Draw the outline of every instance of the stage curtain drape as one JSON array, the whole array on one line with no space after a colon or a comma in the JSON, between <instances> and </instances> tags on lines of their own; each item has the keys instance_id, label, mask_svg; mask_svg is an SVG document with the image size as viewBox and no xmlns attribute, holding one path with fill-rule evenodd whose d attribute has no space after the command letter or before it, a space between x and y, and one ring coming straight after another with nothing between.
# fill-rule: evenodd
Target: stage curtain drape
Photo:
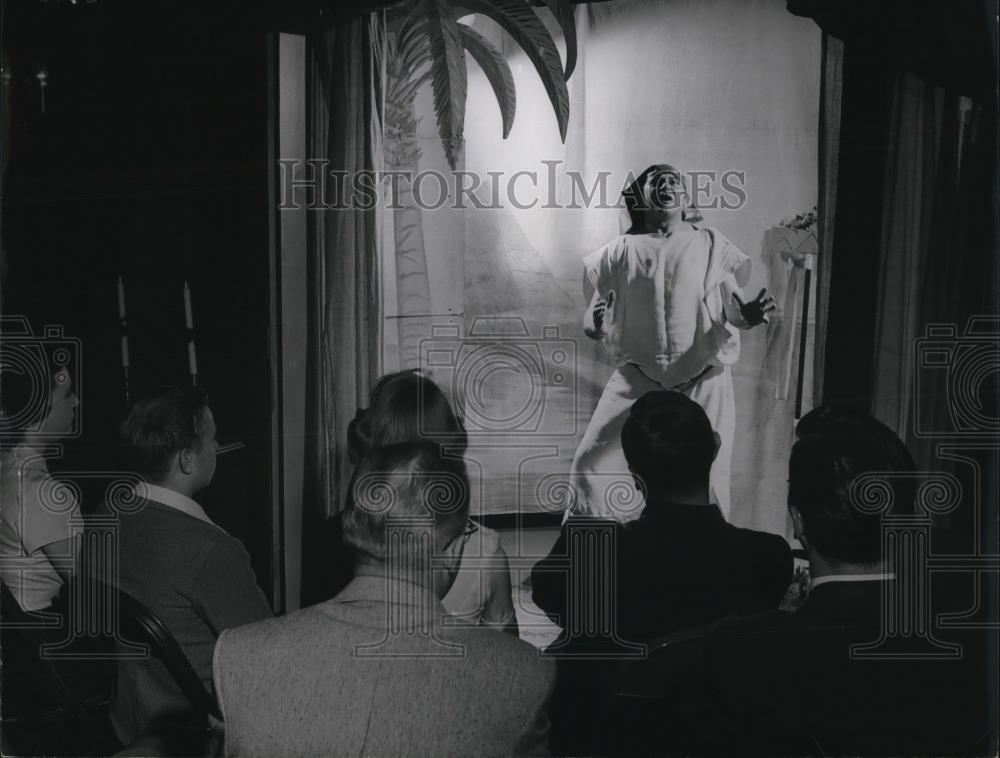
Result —
<instances>
[{"instance_id":1,"label":"stage curtain drape","mask_svg":"<svg viewBox=\"0 0 1000 758\"><path fill-rule=\"evenodd\" d=\"M960 440L966 433L955 428L960 415L971 414L988 426L997 419L995 346L997 321L997 168L996 35L981 2L960 3L956 8L917 3L903 10L884 9L868 19L867 31L857 31L853 22L863 10L858 3L835 4L818 1L789 3L790 10L812 16L828 35L844 35L838 135L827 129L820 150L835 173L835 211L820 222L832 235L821 240L824 271L829 270L826 341L823 351L823 398L866 407L900 434L910 447L921 470L953 469L938 447L942 439ZM995 352L978 368L926 364L921 353L929 343L957 357L962 345L978 340L987 352L992 338ZM824 104L838 83L824 78ZM828 170L820 195L826 198L831 178ZM952 521L968 522L968 507Z\"/></svg>"},{"instance_id":2,"label":"stage curtain drape","mask_svg":"<svg viewBox=\"0 0 1000 758\"><path fill-rule=\"evenodd\" d=\"M349 202L338 189L338 174L351 177L381 169L385 21L383 12L372 12L310 36L307 41L307 150L316 170L325 170L325 193L319 193L308 215L309 280L308 358L305 532L342 507L350 472L345 447L347 426L366 399L380 372L381 345L379 209Z\"/></svg>"},{"instance_id":3,"label":"stage curtain drape","mask_svg":"<svg viewBox=\"0 0 1000 758\"><path fill-rule=\"evenodd\" d=\"M993 385L979 383L981 372L959 360L961 345L990 339L989 333L997 327L996 210L993 201L996 179L995 118L981 99L966 97L901 71L896 74L891 96L889 155L886 167L884 211L876 329L877 349L873 377L872 408L876 416L897 430L908 441L921 467L940 467L935 442L925 434L954 430L953 441L963 435L956 426L957 415L969 413L996 420L996 364L992 366ZM953 351L955 365L931 366L920 357L930 342Z\"/></svg>"}]
</instances>

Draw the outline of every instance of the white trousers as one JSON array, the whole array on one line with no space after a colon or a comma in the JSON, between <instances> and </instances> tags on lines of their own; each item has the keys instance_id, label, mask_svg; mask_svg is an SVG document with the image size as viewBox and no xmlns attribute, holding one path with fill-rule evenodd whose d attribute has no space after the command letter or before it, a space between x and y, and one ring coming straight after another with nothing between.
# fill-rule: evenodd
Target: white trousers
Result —
<instances>
[{"instance_id":1,"label":"white trousers","mask_svg":"<svg viewBox=\"0 0 1000 758\"><path fill-rule=\"evenodd\" d=\"M614 372L605 387L573 459L570 475L575 494L567 513L596 516L624 522L638 517L645 504L634 488L634 481L626 463L621 444L621 433L632 404L645 393L666 389L645 375L633 365L627 364ZM728 521L731 506L730 495L732 446L735 430L735 404L730 366L712 367L695 382L677 389L702 406L721 442L710 476L711 496Z\"/></svg>"}]
</instances>

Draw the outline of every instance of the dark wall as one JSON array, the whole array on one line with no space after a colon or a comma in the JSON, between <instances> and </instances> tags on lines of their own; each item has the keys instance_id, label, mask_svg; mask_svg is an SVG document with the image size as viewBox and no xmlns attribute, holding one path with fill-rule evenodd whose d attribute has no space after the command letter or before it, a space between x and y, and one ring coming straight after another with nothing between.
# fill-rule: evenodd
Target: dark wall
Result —
<instances>
[{"instance_id":1,"label":"dark wall","mask_svg":"<svg viewBox=\"0 0 1000 758\"><path fill-rule=\"evenodd\" d=\"M5 179L3 225L5 258L4 312L28 315L37 332L44 324L59 324L83 345L80 369L83 435L68 443L63 469L104 470L116 467L116 429L124 410L116 289L118 275L126 286L131 360L131 389L134 394L159 383L188 382L182 291L183 280L190 283L198 347L199 381L211 394L221 438L242 439L249 448L220 457L216 483L200 497L215 520L242 539L250 550L261 585L271 588L270 389L268 340L267 111L268 66L265 27L250 4L102 0L78 3L17 0L5 3L4 47L14 74L10 156ZM48 69L44 114L34 71L39 63ZM100 497L100 485L86 487L85 511Z\"/></svg>"}]
</instances>

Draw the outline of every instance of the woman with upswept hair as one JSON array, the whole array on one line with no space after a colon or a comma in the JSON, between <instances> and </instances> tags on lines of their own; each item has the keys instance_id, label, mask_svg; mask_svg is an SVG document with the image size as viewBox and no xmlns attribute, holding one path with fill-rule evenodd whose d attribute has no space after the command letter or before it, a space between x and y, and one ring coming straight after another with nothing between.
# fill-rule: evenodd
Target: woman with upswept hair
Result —
<instances>
[{"instance_id":1,"label":"woman with upswept hair","mask_svg":"<svg viewBox=\"0 0 1000 758\"><path fill-rule=\"evenodd\" d=\"M721 441L710 478L713 499L728 520L730 509L730 464L735 424L735 407L730 367L739 357L739 331L764 323L775 305L762 289L755 299L744 302L743 288L750 284L751 260L716 229L692 223L700 218L693 206L682 173L668 164L652 164L624 189L623 198L629 218L628 231L585 258L584 290L589 304L583 319L586 336L602 341L618 366L605 387L574 457L570 473L575 495L568 512L626 521L637 517L642 508L617 509L611 488L631 478L621 447L620 434L631 404L647 392L664 389L680 391L699 403L705 410Z\"/></svg>"}]
</instances>

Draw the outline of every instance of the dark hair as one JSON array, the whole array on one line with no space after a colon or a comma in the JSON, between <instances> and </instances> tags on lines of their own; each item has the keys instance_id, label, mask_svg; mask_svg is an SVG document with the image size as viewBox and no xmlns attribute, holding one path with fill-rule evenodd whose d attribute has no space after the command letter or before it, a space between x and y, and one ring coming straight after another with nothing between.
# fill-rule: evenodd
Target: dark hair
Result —
<instances>
[{"instance_id":1,"label":"dark hair","mask_svg":"<svg viewBox=\"0 0 1000 758\"><path fill-rule=\"evenodd\" d=\"M186 449L201 450L201 437L205 427L205 411L210 407L208 395L202 388L194 386L166 386L148 393L134 403L121 427L121 435L132 457L134 469L151 483L161 482L168 474L173 456Z\"/></svg>"},{"instance_id":2,"label":"dark hair","mask_svg":"<svg viewBox=\"0 0 1000 758\"><path fill-rule=\"evenodd\" d=\"M456 456L464 453L467 443L467 435L460 419L456 416L442 390L430 379L414 371L405 371L387 375L381 378L372 391L368 408L358 411L347 430L347 449L349 461L354 464L375 448L404 442L425 441L447 446Z\"/></svg>"},{"instance_id":3,"label":"dark hair","mask_svg":"<svg viewBox=\"0 0 1000 758\"><path fill-rule=\"evenodd\" d=\"M707 485L717 445L711 424L700 405L679 392L661 390L645 394L632 405L622 431L621 439L626 461L647 490L670 486Z\"/></svg>"},{"instance_id":4,"label":"dark hair","mask_svg":"<svg viewBox=\"0 0 1000 758\"><path fill-rule=\"evenodd\" d=\"M31 353L23 353L16 365L0 364L0 441L5 445L16 445L23 441L31 425L46 418L51 409L52 392L57 388L59 374L69 367L54 362L43 346L32 345ZM47 377L47 391L43 396L38 393L41 376Z\"/></svg>"},{"instance_id":5,"label":"dark hair","mask_svg":"<svg viewBox=\"0 0 1000 758\"><path fill-rule=\"evenodd\" d=\"M440 548L460 533L467 519L469 508L469 488L464 461L460 458L441 454L440 445L423 442L410 442L375 448L357 463L349 486L347 502L343 518L344 541L356 550L356 556L382 563L388 559L388 522L391 517L422 517L430 519L435 531L435 549ZM420 549L418 540L411 547Z\"/></svg>"},{"instance_id":6,"label":"dark hair","mask_svg":"<svg viewBox=\"0 0 1000 758\"><path fill-rule=\"evenodd\" d=\"M891 475L871 481L872 487L892 497L890 512L897 514L911 513L913 508L915 463L906 446L890 428L863 412L844 405L823 405L805 414L796 428L797 439L790 455L788 504L797 508L802 515L804 531L809 541L823 557L859 565L875 565L881 560L881 512L869 513L858 508L864 494L854 490L855 481L862 475L884 473Z\"/></svg>"}]
</instances>

